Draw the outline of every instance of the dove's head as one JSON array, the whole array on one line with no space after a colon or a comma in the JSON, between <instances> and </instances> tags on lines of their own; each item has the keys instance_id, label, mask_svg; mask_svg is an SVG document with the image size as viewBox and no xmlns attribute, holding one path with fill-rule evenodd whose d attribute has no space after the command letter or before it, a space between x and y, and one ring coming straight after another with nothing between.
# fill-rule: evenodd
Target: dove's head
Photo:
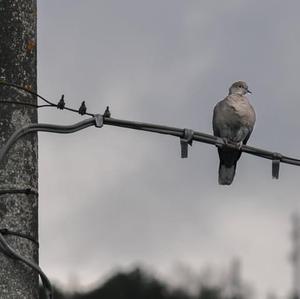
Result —
<instances>
[{"instance_id":1,"label":"dove's head","mask_svg":"<svg viewBox=\"0 0 300 299\"><path fill-rule=\"evenodd\" d=\"M251 91L249 90L247 85L246 82L242 81L236 81L238 82L234 82L229 89L229 94L235 94L244 95L248 93L251 93Z\"/></svg>"}]
</instances>

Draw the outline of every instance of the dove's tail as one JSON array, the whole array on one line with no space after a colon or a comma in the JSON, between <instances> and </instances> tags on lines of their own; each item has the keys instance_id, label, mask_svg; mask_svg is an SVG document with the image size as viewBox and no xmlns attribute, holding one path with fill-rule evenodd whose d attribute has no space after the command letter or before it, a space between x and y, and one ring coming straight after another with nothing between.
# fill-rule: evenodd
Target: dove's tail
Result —
<instances>
[{"instance_id":1,"label":"dove's tail","mask_svg":"<svg viewBox=\"0 0 300 299\"><path fill-rule=\"evenodd\" d=\"M220 149L219 147L218 151L220 160L219 169L219 181L218 181L220 185L229 185L231 184L233 180L235 175L237 162L239 159L241 155L241 151L228 149Z\"/></svg>"},{"instance_id":2,"label":"dove's tail","mask_svg":"<svg viewBox=\"0 0 300 299\"><path fill-rule=\"evenodd\" d=\"M220 185L230 185L232 182L234 178L236 170L236 164L238 163L234 163L234 164L230 166L226 166L226 165L220 162L219 169L219 176L218 181Z\"/></svg>"}]
</instances>

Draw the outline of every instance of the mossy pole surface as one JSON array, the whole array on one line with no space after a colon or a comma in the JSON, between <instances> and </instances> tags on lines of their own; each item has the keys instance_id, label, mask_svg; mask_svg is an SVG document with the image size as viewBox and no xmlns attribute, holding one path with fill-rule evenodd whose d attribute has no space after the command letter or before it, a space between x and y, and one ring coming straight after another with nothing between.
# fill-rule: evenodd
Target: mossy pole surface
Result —
<instances>
[{"instance_id":1,"label":"mossy pole surface","mask_svg":"<svg viewBox=\"0 0 300 299\"><path fill-rule=\"evenodd\" d=\"M37 13L36 0L0 0L0 79L18 84L34 91L37 91L36 49L36 27ZM38 190L37 145L37 136L35 132L24 137L14 145L0 166L0 189L29 189ZM38 241L38 196L33 192L28 194L11 193L0 195L0 228L6 228L12 231L29 235ZM38 274L21 262L14 260L0 252L0 299L38 299ZM26 106L0 103L0 148L15 130L26 124L37 122L37 109ZM38 263L38 246L28 239L12 235L4 235L8 243L17 252L27 258ZM29 94L13 88L0 86L0 100L26 102L35 104L37 99Z\"/></svg>"}]
</instances>

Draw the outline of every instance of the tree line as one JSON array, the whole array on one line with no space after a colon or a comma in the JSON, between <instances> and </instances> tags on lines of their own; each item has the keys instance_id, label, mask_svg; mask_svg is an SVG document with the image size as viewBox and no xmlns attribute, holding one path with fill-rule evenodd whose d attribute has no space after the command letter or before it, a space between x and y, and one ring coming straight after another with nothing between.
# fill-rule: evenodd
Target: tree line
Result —
<instances>
[{"instance_id":1,"label":"tree line","mask_svg":"<svg viewBox=\"0 0 300 299\"><path fill-rule=\"evenodd\" d=\"M171 288L166 283L150 275L139 268L133 270L128 272L120 272L115 274L97 288L87 292L83 292L67 293L56 287L54 287L54 299L248 299L241 296L227 297L223 295L222 288L214 286L214 287L205 286L199 287L199 291L198 294L194 295L189 294L187 290ZM46 299L46 298L41 287L40 290L40 299Z\"/></svg>"}]
</instances>

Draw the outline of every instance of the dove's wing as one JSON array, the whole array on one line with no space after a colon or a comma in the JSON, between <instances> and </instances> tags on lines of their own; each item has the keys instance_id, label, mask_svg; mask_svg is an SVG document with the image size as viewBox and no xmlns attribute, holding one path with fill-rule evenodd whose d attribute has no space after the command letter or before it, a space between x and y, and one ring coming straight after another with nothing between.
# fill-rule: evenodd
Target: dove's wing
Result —
<instances>
[{"instance_id":1,"label":"dove's wing","mask_svg":"<svg viewBox=\"0 0 300 299\"><path fill-rule=\"evenodd\" d=\"M228 140L234 142L242 142L246 144L252 132L255 121L255 113L252 107L246 98L238 95L230 95L222 101L218 102L214 109L213 118L213 129L214 135ZM241 151L224 148L218 148L219 158L220 158L219 175L219 183L223 185L230 185L235 175L236 164L241 155Z\"/></svg>"},{"instance_id":2,"label":"dove's wing","mask_svg":"<svg viewBox=\"0 0 300 299\"><path fill-rule=\"evenodd\" d=\"M238 142L242 142L246 144L253 130L254 125L255 121L255 113L253 108L245 97L234 95L230 95L223 100L217 103L214 109L213 118L213 127L214 135L219 137L228 139L230 141L238 143Z\"/></svg>"}]
</instances>

